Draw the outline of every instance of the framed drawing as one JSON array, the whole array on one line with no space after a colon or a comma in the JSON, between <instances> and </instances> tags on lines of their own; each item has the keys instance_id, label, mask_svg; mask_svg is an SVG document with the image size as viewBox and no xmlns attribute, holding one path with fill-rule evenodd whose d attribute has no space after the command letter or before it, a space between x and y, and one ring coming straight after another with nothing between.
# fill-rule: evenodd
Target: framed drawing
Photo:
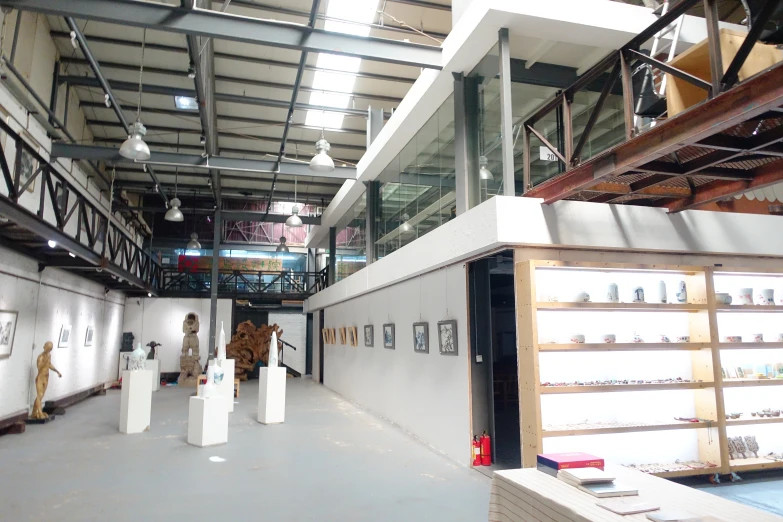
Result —
<instances>
[{"instance_id":1,"label":"framed drawing","mask_svg":"<svg viewBox=\"0 0 783 522\"><path fill-rule=\"evenodd\" d=\"M391 349L395 349L395 324L383 324L383 344L384 348Z\"/></svg>"},{"instance_id":2,"label":"framed drawing","mask_svg":"<svg viewBox=\"0 0 783 522\"><path fill-rule=\"evenodd\" d=\"M355 347L358 346L358 332L357 327L353 326L355 327L348 327L348 340L350 345Z\"/></svg>"},{"instance_id":3,"label":"framed drawing","mask_svg":"<svg viewBox=\"0 0 783 522\"><path fill-rule=\"evenodd\" d=\"M346 329L345 327L341 327L339 330L340 340L340 344L345 345L347 340L347 336Z\"/></svg>"},{"instance_id":4,"label":"framed drawing","mask_svg":"<svg viewBox=\"0 0 783 522\"><path fill-rule=\"evenodd\" d=\"M323 330L322 328L322 335L323 343L325 344L329 344L329 333L328 329L324 328Z\"/></svg>"},{"instance_id":5,"label":"framed drawing","mask_svg":"<svg viewBox=\"0 0 783 522\"><path fill-rule=\"evenodd\" d=\"M441 355L458 355L456 320L449 320L438 322L438 331L439 349Z\"/></svg>"},{"instance_id":6,"label":"framed drawing","mask_svg":"<svg viewBox=\"0 0 783 522\"><path fill-rule=\"evenodd\" d=\"M413 323L413 342L414 352L419 353L429 353L429 342L428 323L425 322Z\"/></svg>"},{"instance_id":7,"label":"framed drawing","mask_svg":"<svg viewBox=\"0 0 783 522\"><path fill-rule=\"evenodd\" d=\"M92 326L88 326L86 332L84 344L85 348L86 347L92 346L93 342L94 332L94 327Z\"/></svg>"},{"instance_id":8,"label":"framed drawing","mask_svg":"<svg viewBox=\"0 0 783 522\"><path fill-rule=\"evenodd\" d=\"M30 179L34 176L36 165L36 161L32 154L25 149L22 148L20 164L20 172L19 187L20 191L30 180L30 183L27 187L27 192L34 192L35 185L35 181Z\"/></svg>"},{"instance_id":9,"label":"framed drawing","mask_svg":"<svg viewBox=\"0 0 783 522\"><path fill-rule=\"evenodd\" d=\"M60 335L58 341L58 348L68 348L70 340L71 332L71 325L62 325Z\"/></svg>"},{"instance_id":10,"label":"framed drawing","mask_svg":"<svg viewBox=\"0 0 783 522\"><path fill-rule=\"evenodd\" d=\"M333 328L331 328L330 331L330 343L333 344L337 344L336 335L336 330Z\"/></svg>"},{"instance_id":11,"label":"framed drawing","mask_svg":"<svg viewBox=\"0 0 783 522\"><path fill-rule=\"evenodd\" d=\"M3 359L10 358L12 351L18 314L16 311L4 311L0 310L0 360Z\"/></svg>"},{"instance_id":12,"label":"framed drawing","mask_svg":"<svg viewBox=\"0 0 783 522\"><path fill-rule=\"evenodd\" d=\"M364 325L364 343L366 347L374 347L374 329L373 325Z\"/></svg>"}]
</instances>

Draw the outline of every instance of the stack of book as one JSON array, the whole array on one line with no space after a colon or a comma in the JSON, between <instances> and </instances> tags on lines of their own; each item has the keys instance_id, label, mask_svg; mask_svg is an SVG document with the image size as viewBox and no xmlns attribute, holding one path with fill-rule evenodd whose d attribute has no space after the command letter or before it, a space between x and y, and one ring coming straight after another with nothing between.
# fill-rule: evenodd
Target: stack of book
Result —
<instances>
[{"instance_id":1,"label":"stack of book","mask_svg":"<svg viewBox=\"0 0 783 522\"><path fill-rule=\"evenodd\" d=\"M562 481L596 497L601 498L627 496L638 495L638 491L636 488L628 487L615 483L615 477L600 469L588 467L582 468L561 469L557 474L557 478Z\"/></svg>"},{"instance_id":2,"label":"stack of book","mask_svg":"<svg viewBox=\"0 0 783 522\"><path fill-rule=\"evenodd\" d=\"M596 468L600 470L604 470L604 459L589 454L576 452L570 453L541 454L537 455L537 469L554 477L557 477L558 472L565 469L586 468Z\"/></svg>"}]
</instances>

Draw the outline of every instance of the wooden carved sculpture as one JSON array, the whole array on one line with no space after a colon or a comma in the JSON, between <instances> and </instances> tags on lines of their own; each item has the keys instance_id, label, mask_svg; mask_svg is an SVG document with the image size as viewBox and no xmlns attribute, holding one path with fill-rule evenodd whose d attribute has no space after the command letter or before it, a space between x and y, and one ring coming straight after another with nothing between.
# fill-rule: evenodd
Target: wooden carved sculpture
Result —
<instances>
[{"instance_id":1,"label":"wooden carved sculpture","mask_svg":"<svg viewBox=\"0 0 783 522\"><path fill-rule=\"evenodd\" d=\"M29 418L40 420L48 418L48 414L42 411L42 400L48 386L49 376L49 370L56 372L61 379L62 375L51 363L51 352L53 348L52 342L45 342L42 354L38 356L37 363L38 373L35 380L36 392L37 393L32 412Z\"/></svg>"},{"instance_id":2,"label":"wooden carved sculpture","mask_svg":"<svg viewBox=\"0 0 783 522\"><path fill-rule=\"evenodd\" d=\"M188 313L183 322L182 332L184 333L183 341L180 359L180 364L181 372L178 381L178 386L196 386L198 377L201 373L201 368L199 352L199 340L197 335L200 329L200 325L198 315L194 313Z\"/></svg>"},{"instance_id":3,"label":"wooden carved sculpture","mask_svg":"<svg viewBox=\"0 0 783 522\"><path fill-rule=\"evenodd\" d=\"M272 325L262 325L257 328L250 320L237 325L237 332L231 337L231 342L226 348L227 358L235 359L235 376L241 380L248 380L248 375L255 367L258 361L268 364L269 353L272 331L276 333L279 341L284 331L276 324ZM282 350L282 343L278 341L278 350Z\"/></svg>"}]
</instances>

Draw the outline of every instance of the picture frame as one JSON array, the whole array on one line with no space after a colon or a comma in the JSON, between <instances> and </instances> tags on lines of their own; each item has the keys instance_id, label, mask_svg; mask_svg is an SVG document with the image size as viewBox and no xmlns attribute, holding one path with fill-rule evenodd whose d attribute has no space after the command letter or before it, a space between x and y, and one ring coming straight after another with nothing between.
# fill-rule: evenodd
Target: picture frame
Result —
<instances>
[{"instance_id":1,"label":"picture frame","mask_svg":"<svg viewBox=\"0 0 783 522\"><path fill-rule=\"evenodd\" d=\"M356 347L358 346L358 332L357 327L353 326L348 328L348 340L350 345Z\"/></svg>"},{"instance_id":2,"label":"picture frame","mask_svg":"<svg viewBox=\"0 0 783 522\"><path fill-rule=\"evenodd\" d=\"M28 181L34 176L36 169L36 160L30 152L23 148L21 152L20 159L19 189L23 188ZM35 188L35 179L27 187L27 192L34 192Z\"/></svg>"},{"instance_id":3,"label":"picture frame","mask_svg":"<svg viewBox=\"0 0 783 522\"><path fill-rule=\"evenodd\" d=\"M373 325L364 325L364 343L365 347L374 347L374 329Z\"/></svg>"},{"instance_id":4,"label":"picture frame","mask_svg":"<svg viewBox=\"0 0 783 522\"><path fill-rule=\"evenodd\" d=\"M387 349L395 349L395 324L383 324L383 347Z\"/></svg>"},{"instance_id":5,"label":"picture frame","mask_svg":"<svg viewBox=\"0 0 783 522\"><path fill-rule=\"evenodd\" d=\"M0 310L0 360L10 358L12 353L13 346L18 315L18 311Z\"/></svg>"},{"instance_id":6,"label":"picture frame","mask_svg":"<svg viewBox=\"0 0 783 522\"><path fill-rule=\"evenodd\" d=\"M63 325L58 339L58 348L68 348L70 343L71 332L72 326L70 325Z\"/></svg>"},{"instance_id":7,"label":"picture frame","mask_svg":"<svg viewBox=\"0 0 783 522\"><path fill-rule=\"evenodd\" d=\"M458 355L458 346L457 325L456 320L447 320L438 322L438 333L439 351L441 355L456 356Z\"/></svg>"},{"instance_id":8,"label":"picture frame","mask_svg":"<svg viewBox=\"0 0 783 522\"><path fill-rule=\"evenodd\" d=\"M329 344L329 330L325 328L323 329L322 330L322 339L324 344Z\"/></svg>"},{"instance_id":9,"label":"picture frame","mask_svg":"<svg viewBox=\"0 0 783 522\"><path fill-rule=\"evenodd\" d=\"M413 324L413 347L415 353L422 353L426 354L429 353L429 339L428 322L418 322Z\"/></svg>"},{"instance_id":10,"label":"picture frame","mask_svg":"<svg viewBox=\"0 0 783 522\"><path fill-rule=\"evenodd\" d=\"M342 345L346 345L347 343L347 335L346 328L344 327L340 327L339 331L340 337L340 344Z\"/></svg>"},{"instance_id":11,"label":"picture frame","mask_svg":"<svg viewBox=\"0 0 783 522\"><path fill-rule=\"evenodd\" d=\"M84 344L85 347L89 347L93 345L94 331L94 327L92 326L88 326L86 330Z\"/></svg>"},{"instance_id":12,"label":"picture frame","mask_svg":"<svg viewBox=\"0 0 783 522\"><path fill-rule=\"evenodd\" d=\"M332 344L332 345L336 344L336 339L335 330L334 328L330 328L329 330L328 328L328 344Z\"/></svg>"}]
</instances>

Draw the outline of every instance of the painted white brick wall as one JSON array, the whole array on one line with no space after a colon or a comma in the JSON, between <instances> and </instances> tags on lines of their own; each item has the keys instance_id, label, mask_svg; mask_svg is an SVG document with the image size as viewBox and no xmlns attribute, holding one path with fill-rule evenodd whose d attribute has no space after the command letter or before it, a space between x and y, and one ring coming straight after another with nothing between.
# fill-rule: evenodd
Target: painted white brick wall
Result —
<instances>
[{"instance_id":1,"label":"painted white brick wall","mask_svg":"<svg viewBox=\"0 0 783 522\"><path fill-rule=\"evenodd\" d=\"M304 375L306 366L306 334L307 320L306 315L298 312L287 313L269 312L268 324L278 324L283 331L282 339L296 347L296 351L284 345L283 357L286 365Z\"/></svg>"}]
</instances>

